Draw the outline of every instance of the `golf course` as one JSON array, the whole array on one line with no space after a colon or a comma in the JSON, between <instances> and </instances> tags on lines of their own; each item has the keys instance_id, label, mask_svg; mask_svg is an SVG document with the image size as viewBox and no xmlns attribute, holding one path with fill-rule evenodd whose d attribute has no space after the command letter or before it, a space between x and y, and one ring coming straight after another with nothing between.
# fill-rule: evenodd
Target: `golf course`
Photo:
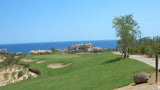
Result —
<instances>
[{"instance_id":1,"label":"golf course","mask_svg":"<svg viewBox=\"0 0 160 90\"><path fill-rule=\"evenodd\" d=\"M0 90L112 90L129 84L133 82L133 75L138 72L146 72L150 73L154 71L154 68L149 66L146 64L139 61L127 58L121 58L121 56L110 53L94 54L69 54L55 53L57 54L37 55L32 55L26 56L23 58L28 59L32 59L33 61L28 62L20 61L22 62L30 65L31 68L41 71L41 75L35 78L21 81L4 86L0 87ZM52 68L48 65L54 65L55 62L55 65L59 65L61 66L56 66Z\"/></svg>"}]
</instances>

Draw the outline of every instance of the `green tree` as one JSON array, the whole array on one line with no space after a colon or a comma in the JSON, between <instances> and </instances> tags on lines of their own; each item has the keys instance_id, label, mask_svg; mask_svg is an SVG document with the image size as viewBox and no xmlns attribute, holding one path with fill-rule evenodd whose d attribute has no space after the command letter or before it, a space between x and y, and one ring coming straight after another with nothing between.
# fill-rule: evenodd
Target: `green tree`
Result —
<instances>
[{"instance_id":1,"label":"green tree","mask_svg":"<svg viewBox=\"0 0 160 90\"><path fill-rule=\"evenodd\" d=\"M113 28L115 28L116 32L116 36L119 37L120 37L120 39L118 43L119 45L119 47L121 47L123 51L124 57L125 59L127 56L127 50L129 46L137 37L137 36L141 34L140 30L139 32L139 27L137 22L133 19L133 15L131 14L128 15L117 17L114 18L112 24L113 22Z\"/></svg>"},{"instance_id":2,"label":"green tree","mask_svg":"<svg viewBox=\"0 0 160 90\"><path fill-rule=\"evenodd\" d=\"M51 48L51 51L54 52L56 51L55 48Z\"/></svg>"},{"instance_id":3,"label":"green tree","mask_svg":"<svg viewBox=\"0 0 160 90\"><path fill-rule=\"evenodd\" d=\"M72 50L71 49L69 45L68 47L68 51Z\"/></svg>"}]
</instances>

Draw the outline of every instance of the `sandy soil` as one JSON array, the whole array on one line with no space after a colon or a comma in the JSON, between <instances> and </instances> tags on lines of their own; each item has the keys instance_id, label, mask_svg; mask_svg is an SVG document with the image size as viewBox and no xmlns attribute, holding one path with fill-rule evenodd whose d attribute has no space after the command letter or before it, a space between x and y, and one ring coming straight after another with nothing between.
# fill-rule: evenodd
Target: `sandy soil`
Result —
<instances>
[{"instance_id":1,"label":"sandy soil","mask_svg":"<svg viewBox=\"0 0 160 90\"><path fill-rule=\"evenodd\" d=\"M0 58L0 62L3 62L5 60L1 59Z\"/></svg>"},{"instance_id":2,"label":"sandy soil","mask_svg":"<svg viewBox=\"0 0 160 90\"><path fill-rule=\"evenodd\" d=\"M120 88L114 90L159 90L160 90L160 80L160 76L158 77L158 83L155 83L155 77L156 73L154 71L151 75L151 77L148 81L148 83L138 84L137 85L134 83L131 84ZM158 74L160 75L160 72ZM158 88L159 88L159 89L158 89Z\"/></svg>"},{"instance_id":3,"label":"sandy soil","mask_svg":"<svg viewBox=\"0 0 160 90\"><path fill-rule=\"evenodd\" d=\"M0 62L1 62L5 61L3 60L7 58L3 56L0 56Z\"/></svg>"},{"instance_id":4,"label":"sandy soil","mask_svg":"<svg viewBox=\"0 0 160 90\"><path fill-rule=\"evenodd\" d=\"M28 62L33 62L38 60L26 59L21 59L21 61Z\"/></svg>"},{"instance_id":5,"label":"sandy soil","mask_svg":"<svg viewBox=\"0 0 160 90\"><path fill-rule=\"evenodd\" d=\"M152 60L155 60L155 58L151 58L147 55L139 55L143 58L148 58ZM159 61L160 61L160 60L159 59Z\"/></svg>"},{"instance_id":6,"label":"sandy soil","mask_svg":"<svg viewBox=\"0 0 160 90\"><path fill-rule=\"evenodd\" d=\"M15 58L19 58L21 56L15 56Z\"/></svg>"},{"instance_id":7,"label":"sandy soil","mask_svg":"<svg viewBox=\"0 0 160 90\"><path fill-rule=\"evenodd\" d=\"M25 68L21 66L16 65L12 66L8 67L10 68L4 69L0 69L0 86L3 86L8 84L13 83L26 79L28 79L29 75L30 76L33 78L37 77L37 74L31 72L26 68ZM21 72L19 71L23 72L23 75L20 77L18 77L18 72Z\"/></svg>"},{"instance_id":8,"label":"sandy soil","mask_svg":"<svg viewBox=\"0 0 160 90\"><path fill-rule=\"evenodd\" d=\"M46 60L43 60L35 62L37 63L40 64L38 63L42 63L46 62Z\"/></svg>"},{"instance_id":9,"label":"sandy soil","mask_svg":"<svg viewBox=\"0 0 160 90\"><path fill-rule=\"evenodd\" d=\"M60 68L65 67L72 64L73 63L69 63L64 65L61 63L53 63L46 66L49 68L54 68L52 69L56 68Z\"/></svg>"}]
</instances>

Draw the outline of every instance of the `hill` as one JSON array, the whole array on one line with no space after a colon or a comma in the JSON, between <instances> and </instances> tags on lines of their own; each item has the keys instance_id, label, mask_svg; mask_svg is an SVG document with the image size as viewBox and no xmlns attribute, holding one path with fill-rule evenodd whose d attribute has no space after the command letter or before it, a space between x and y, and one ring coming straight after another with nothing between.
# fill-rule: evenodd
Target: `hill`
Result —
<instances>
[{"instance_id":1,"label":"hill","mask_svg":"<svg viewBox=\"0 0 160 90\"><path fill-rule=\"evenodd\" d=\"M28 58L37 59L32 62L25 62L30 64L32 68L40 70L42 74L36 78L28 80L23 80L23 81L12 84L10 84L6 86L0 87L0 89L5 90L56 90L107 90L111 90L122 86L127 85L133 82L133 76L135 73L143 71L148 72L152 72L154 69L146 64L143 63L135 60L122 58L118 55L116 55L109 53L104 53L102 54L90 54L70 55L55 54L53 55L33 55L25 57ZM54 68L56 69L49 68L46 66L53 63L62 63L65 65L69 63L73 63L63 68ZM42 61L40 60L45 60L45 62L41 63L37 63L37 61Z\"/></svg>"}]
</instances>

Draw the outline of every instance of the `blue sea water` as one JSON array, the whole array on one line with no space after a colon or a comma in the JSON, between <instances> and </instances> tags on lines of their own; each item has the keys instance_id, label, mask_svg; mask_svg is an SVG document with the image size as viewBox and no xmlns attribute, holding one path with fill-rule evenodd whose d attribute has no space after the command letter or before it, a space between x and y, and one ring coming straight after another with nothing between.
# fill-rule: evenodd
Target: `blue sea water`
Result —
<instances>
[{"instance_id":1,"label":"blue sea water","mask_svg":"<svg viewBox=\"0 0 160 90\"><path fill-rule=\"evenodd\" d=\"M93 41L73 41L57 42L52 42L36 43L32 43L16 44L6 44L0 45L0 49L5 48L6 48L8 52L19 52L26 53L26 54L30 52L28 51L35 50L50 50L51 48L60 49L64 49L69 47L67 46L71 46L77 44L87 43L91 43L97 47L100 47L104 49L105 48L115 49L117 45L117 40L97 40Z\"/></svg>"}]
</instances>

